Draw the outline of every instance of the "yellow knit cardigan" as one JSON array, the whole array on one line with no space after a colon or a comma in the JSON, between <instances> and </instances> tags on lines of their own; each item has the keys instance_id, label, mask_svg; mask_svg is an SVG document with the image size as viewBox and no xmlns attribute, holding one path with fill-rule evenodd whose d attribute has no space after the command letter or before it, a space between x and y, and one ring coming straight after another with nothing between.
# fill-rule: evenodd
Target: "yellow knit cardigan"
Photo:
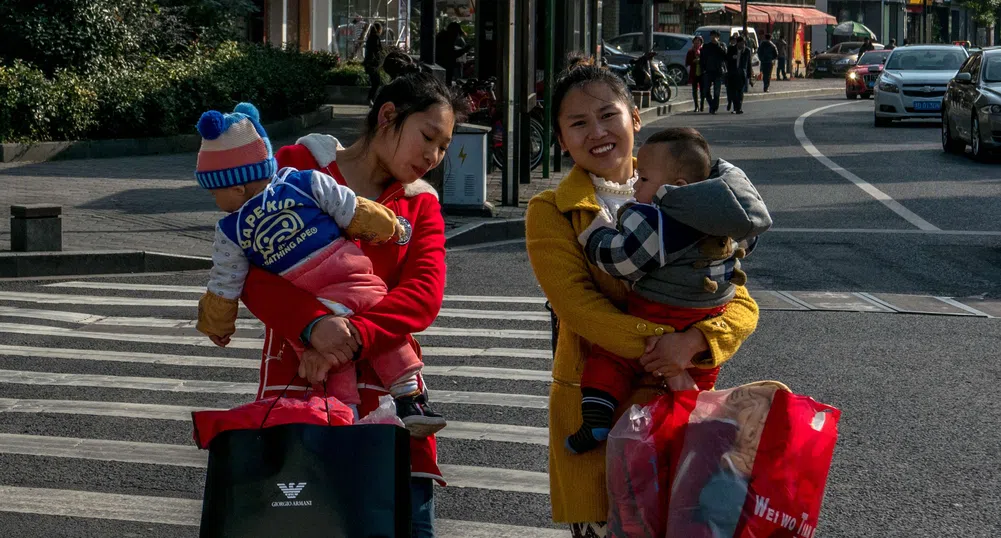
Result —
<instances>
[{"instance_id":1,"label":"yellow knit cardigan","mask_svg":"<svg viewBox=\"0 0 1001 538\"><path fill-rule=\"evenodd\" d=\"M575 166L556 189L540 193L530 201L526 216L526 243L531 264L542 289L560 320L558 343L553 365L549 405L550 486L553 521L566 523L607 520L608 507L605 483L605 452L603 447L581 455L571 455L564 446L564 439L579 427L581 418L579 385L586 356L593 342L623 357L637 358L644 353L646 337L653 335L660 326L623 313L627 289L626 284L605 273L587 261L576 237L592 222L599 207L592 181L583 169ZM738 287L736 295L722 316L696 324L708 341L711 359L698 366L712 367L729 359L756 327L759 309L744 287ZM656 395L656 388L638 388L630 401L623 403L619 414L634 403L644 403Z\"/></svg>"}]
</instances>

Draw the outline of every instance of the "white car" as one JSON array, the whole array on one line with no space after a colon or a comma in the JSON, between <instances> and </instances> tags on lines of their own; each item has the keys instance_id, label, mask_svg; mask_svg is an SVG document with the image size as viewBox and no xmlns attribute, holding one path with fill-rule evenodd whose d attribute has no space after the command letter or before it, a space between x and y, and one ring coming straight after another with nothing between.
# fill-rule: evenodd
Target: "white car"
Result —
<instances>
[{"instance_id":1,"label":"white car","mask_svg":"<svg viewBox=\"0 0 1001 538\"><path fill-rule=\"evenodd\" d=\"M969 55L963 47L951 45L917 45L895 48L887 59L882 73L876 84L874 94L874 123L876 127L883 127L898 119L917 118L937 120L941 118L942 101L949 83Z\"/></svg>"}]
</instances>

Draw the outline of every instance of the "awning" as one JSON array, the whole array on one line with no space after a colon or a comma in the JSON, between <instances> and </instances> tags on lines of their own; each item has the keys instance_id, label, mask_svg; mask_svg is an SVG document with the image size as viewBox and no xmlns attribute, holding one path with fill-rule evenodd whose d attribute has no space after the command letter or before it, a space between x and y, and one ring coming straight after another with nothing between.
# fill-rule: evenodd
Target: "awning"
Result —
<instances>
[{"instance_id":1,"label":"awning","mask_svg":"<svg viewBox=\"0 0 1001 538\"><path fill-rule=\"evenodd\" d=\"M721 3L701 3L701 9L703 14L710 14L719 12L725 9L724 5Z\"/></svg>"},{"instance_id":2,"label":"awning","mask_svg":"<svg viewBox=\"0 0 1001 538\"><path fill-rule=\"evenodd\" d=\"M769 16L764 12L760 10L760 6L751 5L747 5L748 10L747 17L747 23L769 23ZM726 10L732 13L741 14L741 9L740 4L723 3Z\"/></svg>"},{"instance_id":3,"label":"awning","mask_svg":"<svg viewBox=\"0 0 1001 538\"><path fill-rule=\"evenodd\" d=\"M766 13L770 18L772 23L789 23L793 22L808 25L837 24L837 19L833 16L813 8L806 7L754 5L754 8Z\"/></svg>"}]
</instances>

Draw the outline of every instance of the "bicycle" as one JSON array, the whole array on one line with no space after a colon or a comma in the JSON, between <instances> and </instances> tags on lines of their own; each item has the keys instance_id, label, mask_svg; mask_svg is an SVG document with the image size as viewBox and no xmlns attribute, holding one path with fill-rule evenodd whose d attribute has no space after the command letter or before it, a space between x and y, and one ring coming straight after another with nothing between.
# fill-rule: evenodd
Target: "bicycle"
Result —
<instances>
[{"instance_id":1,"label":"bicycle","mask_svg":"<svg viewBox=\"0 0 1001 538\"><path fill-rule=\"evenodd\" d=\"M468 100L471 112L467 120L470 123L491 128L490 151L491 163L495 169L503 170L506 163L506 155L504 151L504 130L501 113L497 106L497 100L495 91L496 79L492 77L486 80L466 79L459 84L461 90ZM529 131L531 148L529 157L531 169L537 168L542 163L544 135L540 109L538 107L532 113L529 125Z\"/></svg>"}]
</instances>

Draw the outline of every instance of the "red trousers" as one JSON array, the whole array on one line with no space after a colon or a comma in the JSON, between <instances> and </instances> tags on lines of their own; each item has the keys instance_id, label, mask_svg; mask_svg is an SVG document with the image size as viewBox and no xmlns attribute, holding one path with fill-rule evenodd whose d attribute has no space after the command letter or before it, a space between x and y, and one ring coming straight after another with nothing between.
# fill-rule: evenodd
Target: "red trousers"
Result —
<instances>
[{"instance_id":1,"label":"red trousers","mask_svg":"<svg viewBox=\"0 0 1001 538\"><path fill-rule=\"evenodd\" d=\"M600 390L609 394L621 403L632 393L635 379L646 373L639 360L622 358L598 346L593 346L586 361L580 387ZM677 331L683 331L695 323L710 317L719 316L725 309L725 305L708 309L676 307L649 301L634 293L629 296L627 312L631 315L644 319L649 323L670 326ZM687 370L700 390L712 390L719 372L719 366L709 369L691 368Z\"/></svg>"}]
</instances>

